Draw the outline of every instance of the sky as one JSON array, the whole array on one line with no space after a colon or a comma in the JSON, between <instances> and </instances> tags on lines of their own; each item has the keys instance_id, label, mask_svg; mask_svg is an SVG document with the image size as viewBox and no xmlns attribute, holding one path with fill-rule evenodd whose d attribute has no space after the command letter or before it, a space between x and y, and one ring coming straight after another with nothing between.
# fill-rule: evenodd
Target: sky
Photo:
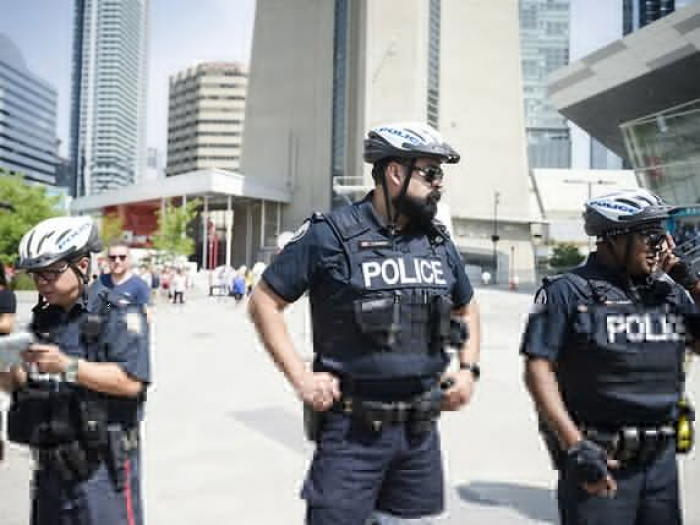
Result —
<instances>
[{"instance_id":1,"label":"sky","mask_svg":"<svg viewBox=\"0 0 700 525\"><path fill-rule=\"evenodd\" d=\"M256 0L150 0L148 106L147 129L147 147L156 147L164 157L166 150L167 134L168 78L172 75L200 62L217 60L249 62ZM70 104L73 15L74 0L0 0L0 32L10 38L20 50L29 70L53 86L58 91L58 137L62 140L61 155L67 155Z\"/></svg>"}]
</instances>

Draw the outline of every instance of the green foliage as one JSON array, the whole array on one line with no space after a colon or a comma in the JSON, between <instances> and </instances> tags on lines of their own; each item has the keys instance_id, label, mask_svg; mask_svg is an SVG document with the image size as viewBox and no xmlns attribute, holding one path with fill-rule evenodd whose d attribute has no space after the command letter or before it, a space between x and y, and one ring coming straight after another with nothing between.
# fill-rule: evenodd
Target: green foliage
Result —
<instances>
[{"instance_id":1,"label":"green foliage","mask_svg":"<svg viewBox=\"0 0 700 525\"><path fill-rule=\"evenodd\" d=\"M17 272L11 283L11 288L16 291L31 290L37 290L33 279L29 274L22 272Z\"/></svg>"},{"instance_id":2,"label":"green foliage","mask_svg":"<svg viewBox=\"0 0 700 525\"><path fill-rule=\"evenodd\" d=\"M572 243L558 243L553 248L553 253L549 260L550 266L554 268L571 268L581 263L584 257L579 251L577 246Z\"/></svg>"},{"instance_id":3,"label":"green foliage","mask_svg":"<svg viewBox=\"0 0 700 525\"><path fill-rule=\"evenodd\" d=\"M124 222L116 213L103 215L100 222L100 237L105 247L108 247L113 242L122 238L124 227Z\"/></svg>"},{"instance_id":4,"label":"green foliage","mask_svg":"<svg viewBox=\"0 0 700 525\"><path fill-rule=\"evenodd\" d=\"M183 206L176 207L172 203L168 203L163 213L158 209L158 229L153 239L154 248L164 254L166 260L171 262L179 257L188 257L194 253L194 240L186 234L189 225L196 216L198 209L201 203L196 199L189 201Z\"/></svg>"},{"instance_id":5,"label":"green foliage","mask_svg":"<svg viewBox=\"0 0 700 525\"><path fill-rule=\"evenodd\" d=\"M20 176L12 175L0 168L0 200L14 205L14 211L0 211L0 261L6 264L13 264L18 256L18 246L22 236L31 228L41 221L56 215L59 198L48 196L43 186L26 184Z\"/></svg>"}]
</instances>

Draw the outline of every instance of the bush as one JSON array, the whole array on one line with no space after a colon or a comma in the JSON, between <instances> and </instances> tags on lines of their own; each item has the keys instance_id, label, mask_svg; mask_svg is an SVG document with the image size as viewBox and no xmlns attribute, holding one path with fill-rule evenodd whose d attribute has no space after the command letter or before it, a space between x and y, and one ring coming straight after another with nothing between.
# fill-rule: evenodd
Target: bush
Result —
<instances>
[{"instance_id":1,"label":"bush","mask_svg":"<svg viewBox=\"0 0 700 525\"><path fill-rule=\"evenodd\" d=\"M553 247L553 253L549 260L550 266L554 268L570 268L578 265L583 261L584 257L579 251L577 246L572 243L559 243Z\"/></svg>"},{"instance_id":2,"label":"bush","mask_svg":"<svg viewBox=\"0 0 700 525\"><path fill-rule=\"evenodd\" d=\"M32 277L26 273L22 272L15 273L15 275L11 283L11 288L16 291L27 291L25 290L35 291L36 287L34 281Z\"/></svg>"}]
</instances>

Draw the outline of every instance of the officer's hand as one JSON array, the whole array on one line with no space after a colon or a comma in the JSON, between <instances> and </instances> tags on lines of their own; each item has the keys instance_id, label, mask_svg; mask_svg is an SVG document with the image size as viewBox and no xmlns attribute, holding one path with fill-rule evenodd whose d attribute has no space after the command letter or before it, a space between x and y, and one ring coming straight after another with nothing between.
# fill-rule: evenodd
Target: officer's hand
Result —
<instances>
[{"instance_id":1,"label":"officer's hand","mask_svg":"<svg viewBox=\"0 0 700 525\"><path fill-rule=\"evenodd\" d=\"M320 372L316 373L308 371L296 387L297 394L303 402L311 406L317 411L324 411L329 409L341 396L339 381L337 377L325 372Z\"/></svg>"},{"instance_id":2,"label":"officer's hand","mask_svg":"<svg viewBox=\"0 0 700 525\"><path fill-rule=\"evenodd\" d=\"M459 409L470 401L472 394L475 380L471 371L467 370L461 370L454 373L449 373L444 375L441 380L441 385L449 385L443 390L442 410L449 411L454 411Z\"/></svg>"},{"instance_id":3,"label":"officer's hand","mask_svg":"<svg viewBox=\"0 0 700 525\"><path fill-rule=\"evenodd\" d=\"M612 498L616 497L617 487L617 483L610 473L605 476L605 477L597 482L591 483L583 483L583 487L589 494L601 497ZM619 467L619 463L614 460L608 460L607 463L608 469L614 469Z\"/></svg>"},{"instance_id":4,"label":"officer's hand","mask_svg":"<svg viewBox=\"0 0 700 525\"><path fill-rule=\"evenodd\" d=\"M663 247L659 254L658 268L668 274L677 264L681 262L680 258L673 251L676 246L674 241L670 234L667 234Z\"/></svg>"},{"instance_id":5,"label":"officer's hand","mask_svg":"<svg viewBox=\"0 0 700 525\"><path fill-rule=\"evenodd\" d=\"M598 445L587 439L583 439L567 450L566 456L567 468L588 493L603 497L614 497L617 489L616 483L609 470L618 468L619 463L608 458L606 452Z\"/></svg>"},{"instance_id":6,"label":"officer's hand","mask_svg":"<svg viewBox=\"0 0 700 525\"><path fill-rule=\"evenodd\" d=\"M57 345L49 344L32 344L22 354L24 360L28 363L35 364L39 373L45 373L58 374L62 373L66 370L69 360L68 356L61 352Z\"/></svg>"}]
</instances>

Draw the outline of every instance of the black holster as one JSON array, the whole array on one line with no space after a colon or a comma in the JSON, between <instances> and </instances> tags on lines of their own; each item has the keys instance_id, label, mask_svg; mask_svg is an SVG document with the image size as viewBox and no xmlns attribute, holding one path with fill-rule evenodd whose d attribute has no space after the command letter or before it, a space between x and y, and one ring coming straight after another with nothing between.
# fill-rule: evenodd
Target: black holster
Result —
<instances>
[{"instance_id":1,"label":"black holster","mask_svg":"<svg viewBox=\"0 0 700 525\"><path fill-rule=\"evenodd\" d=\"M106 430L107 446L106 463L116 490L121 492L126 487L126 462L127 458L126 441L124 432L119 426L108 426Z\"/></svg>"},{"instance_id":2,"label":"black holster","mask_svg":"<svg viewBox=\"0 0 700 525\"><path fill-rule=\"evenodd\" d=\"M318 442L324 417L324 413L314 410L314 408L306 403L303 403L304 432L307 439L312 442Z\"/></svg>"}]
</instances>

